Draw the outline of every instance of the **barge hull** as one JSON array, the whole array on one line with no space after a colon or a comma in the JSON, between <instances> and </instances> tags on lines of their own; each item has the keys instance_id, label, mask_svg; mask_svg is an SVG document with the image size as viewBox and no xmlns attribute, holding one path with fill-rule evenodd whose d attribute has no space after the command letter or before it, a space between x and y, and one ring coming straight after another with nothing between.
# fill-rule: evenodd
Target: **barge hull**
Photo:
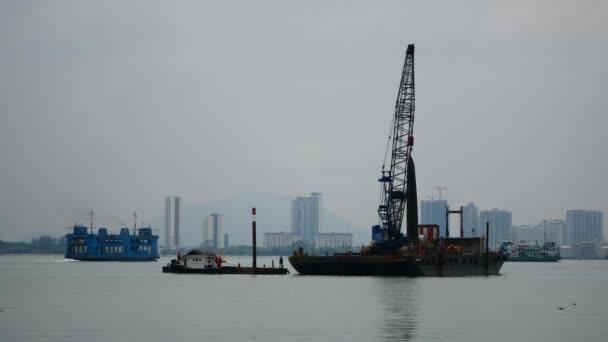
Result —
<instances>
[{"instance_id":1,"label":"barge hull","mask_svg":"<svg viewBox=\"0 0 608 342\"><path fill-rule=\"evenodd\" d=\"M461 276L494 275L498 274L505 260L502 256L492 255L486 259L486 255L458 256L385 256L381 255L363 256L359 255L347 256L313 256L297 255L289 258L291 265L302 275L344 275L367 276L407 276L412 277L425 276L429 277L442 276Z\"/></svg>"},{"instance_id":2,"label":"barge hull","mask_svg":"<svg viewBox=\"0 0 608 342\"><path fill-rule=\"evenodd\" d=\"M179 265L169 265L162 268L162 273L172 273L195 274L250 274L273 275L282 275L290 273L287 268L261 268L245 267L223 266L219 268L190 268Z\"/></svg>"},{"instance_id":3,"label":"barge hull","mask_svg":"<svg viewBox=\"0 0 608 342\"><path fill-rule=\"evenodd\" d=\"M560 260L561 259L558 255L557 257L509 257L506 261L513 262L556 262Z\"/></svg>"}]
</instances>

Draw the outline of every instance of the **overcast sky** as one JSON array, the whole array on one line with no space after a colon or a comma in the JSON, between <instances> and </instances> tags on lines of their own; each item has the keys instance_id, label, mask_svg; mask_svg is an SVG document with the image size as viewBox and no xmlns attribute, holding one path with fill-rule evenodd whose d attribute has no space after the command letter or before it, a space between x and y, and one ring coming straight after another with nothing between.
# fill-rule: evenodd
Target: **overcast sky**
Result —
<instances>
[{"instance_id":1,"label":"overcast sky","mask_svg":"<svg viewBox=\"0 0 608 342\"><path fill-rule=\"evenodd\" d=\"M443 193L453 207L473 201L482 209L498 208L513 211L513 224L534 224L543 219L565 219L566 209L601 209L608 220L608 116L608 3L603 1L504 1L500 6L486 2L324 1L313 2L261 1L0 1L0 240L27 239L40 232L58 234L93 207L103 218L127 221L134 209L145 219L163 214L164 195L181 195L185 203L205 203L244 192L267 192L295 196L317 191L325 193L325 207L362 228L376 222L380 171L407 44L415 43L416 108L414 153L420 198L437 195L436 186L448 187Z\"/></svg>"}]
</instances>

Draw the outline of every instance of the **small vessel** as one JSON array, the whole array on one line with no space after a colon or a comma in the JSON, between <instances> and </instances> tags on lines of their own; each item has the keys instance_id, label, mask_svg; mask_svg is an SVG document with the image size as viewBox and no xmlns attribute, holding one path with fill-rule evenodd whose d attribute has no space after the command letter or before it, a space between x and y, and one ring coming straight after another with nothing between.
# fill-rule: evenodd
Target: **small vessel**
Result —
<instances>
[{"instance_id":1,"label":"small vessel","mask_svg":"<svg viewBox=\"0 0 608 342\"><path fill-rule=\"evenodd\" d=\"M508 261L535 262L555 262L561 259L559 248L556 243L557 242L551 241L545 242L542 246L538 245L528 245L527 243L523 242L516 246L510 241L503 241L500 247L501 254L505 255Z\"/></svg>"},{"instance_id":2,"label":"small vessel","mask_svg":"<svg viewBox=\"0 0 608 342\"><path fill-rule=\"evenodd\" d=\"M119 234L109 234L107 228L97 228L97 234L93 234L93 226L92 219L93 213L91 210L91 224L89 228L83 225L74 225L71 229L72 231L66 235L66 240L67 244L65 258L86 261L153 261L159 259L158 246L158 235L154 235L151 227L146 227L136 228L135 224L133 234L130 233L129 228L121 228Z\"/></svg>"},{"instance_id":3,"label":"small vessel","mask_svg":"<svg viewBox=\"0 0 608 342\"><path fill-rule=\"evenodd\" d=\"M163 273L187 273L210 274L289 274L288 269L283 267L282 258L280 259L278 268L270 267L272 268L243 267L239 264L235 266L233 265L224 265L225 261L223 257L214 253L194 249L185 255L177 254L177 258L173 260L161 269Z\"/></svg>"},{"instance_id":4,"label":"small vessel","mask_svg":"<svg viewBox=\"0 0 608 342\"><path fill-rule=\"evenodd\" d=\"M266 269L265 264L262 268L256 267L257 263L256 244L256 210L254 206L252 209L252 257L253 267L243 267L239 264L235 265L225 265L225 261L223 257L211 252L207 252L196 249L192 250L183 256L178 252L176 259L171 260L167 265L162 268L162 273L186 273L209 274L249 274L272 275L281 275L288 274L289 270L283 266L283 258L280 256L278 268L274 268L274 259L272 262L272 266Z\"/></svg>"}]
</instances>

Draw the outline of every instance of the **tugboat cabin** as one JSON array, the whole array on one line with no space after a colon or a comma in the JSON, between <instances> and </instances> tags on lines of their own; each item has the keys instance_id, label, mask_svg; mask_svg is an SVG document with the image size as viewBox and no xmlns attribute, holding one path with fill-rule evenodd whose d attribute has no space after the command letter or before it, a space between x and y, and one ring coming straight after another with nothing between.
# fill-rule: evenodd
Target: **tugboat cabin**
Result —
<instances>
[{"instance_id":1,"label":"tugboat cabin","mask_svg":"<svg viewBox=\"0 0 608 342\"><path fill-rule=\"evenodd\" d=\"M179 261L183 262L184 267L191 269L205 269L220 268L223 261L221 257L213 253L205 252L195 249L184 255L180 257Z\"/></svg>"}]
</instances>

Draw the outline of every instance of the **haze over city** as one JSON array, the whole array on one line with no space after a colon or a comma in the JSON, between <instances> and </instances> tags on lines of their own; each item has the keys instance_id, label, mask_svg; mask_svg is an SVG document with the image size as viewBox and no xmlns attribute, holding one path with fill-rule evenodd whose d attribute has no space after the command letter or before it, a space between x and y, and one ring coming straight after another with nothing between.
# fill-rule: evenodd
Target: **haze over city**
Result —
<instances>
[{"instance_id":1,"label":"haze over city","mask_svg":"<svg viewBox=\"0 0 608 342\"><path fill-rule=\"evenodd\" d=\"M295 196L317 191L324 193L325 208L365 230L377 221L380 172L407 44L416 43L416 111L414 152L420 199L437 195L436 186L448 187L443 193L452 207L474 202L482 209L498 208L513 211L513 224L532 224L544 219L564 219L567 209L607 210L608 143L603 133L608 126L606 88L608 84L607 3L591 1L542 1L508 2L499 6L478 1L439 4L391 2L324 2L290 3L274 2L229 4L201 2L55 2L0 2L0 153L3 162L0 171L0 240L22 240L41 233L57 235L93 208L103 223L114 227L129 220L134 210L148 222L163 214L164 196L176 194L184 198L184 205L211 202L244 193L256 192Z\"/></svg>"}]
</instances>

